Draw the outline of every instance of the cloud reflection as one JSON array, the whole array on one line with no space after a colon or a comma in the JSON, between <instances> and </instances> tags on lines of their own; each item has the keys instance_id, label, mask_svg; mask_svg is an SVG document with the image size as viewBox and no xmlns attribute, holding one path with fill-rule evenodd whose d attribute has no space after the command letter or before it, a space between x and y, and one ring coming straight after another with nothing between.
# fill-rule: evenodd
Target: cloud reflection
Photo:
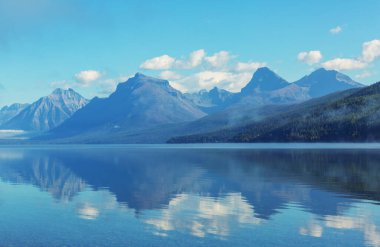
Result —
<instances>
[{"instance_id":1,"label":"cloud reflection","mask_svg":"<svg viewBox=\"0 0 380 247\"><path fill-rule=\"evenodd\" d=\"M222 197L216 198L212 198L186 194L181 194L170 201L169 205L166 209L162 209L158 217L145 219L144 222L154 227L154 234L162 236L167 236L168 232L173 230L187 232L192 235L198 237L204 237L209 234L221 237L225 237L229 235L231 230L237 225L259 225L264 220L255 217L254 210L239 193L233 193Z\"/></svg>"},{"instance_id":2,"label":"cloud reflection","mask_svg":"<svg viewBox=\"0 0 380 247\"><path fill-rule=\"evenodd\" d=\"M79 217L86 220L95 220L99 215L99 210L96 208L92 206L88 203L84 203L78 207L77 212Z\"/></svg>"}]
</instances>

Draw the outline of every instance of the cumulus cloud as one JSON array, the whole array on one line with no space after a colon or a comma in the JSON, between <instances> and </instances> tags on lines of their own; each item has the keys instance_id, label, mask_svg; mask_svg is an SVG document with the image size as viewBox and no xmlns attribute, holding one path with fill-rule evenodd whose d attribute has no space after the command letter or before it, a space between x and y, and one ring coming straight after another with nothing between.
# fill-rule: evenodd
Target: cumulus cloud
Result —
<instances>
[{"instance_id":1,"label":"cumulus cloud","mask_svg":"<svg viewBox=\"0 0 380 247\"><path fill-rule=\"evenodd\" d=\"M375 60L376 58L380 57L380 40L373 40L371 41L365 42L362 47L362 55L361 59L365 62L371 62Z\"/></svg>"},{"instance_id":2,"label":"cumulus cloud","mask_svg":"<svg viewBox=\"0 0 380 247\"><path fill-rule=\"evenodd\" d=\"M211 199L203 197L183 194L179 195L171 200L167 208L158 211L158 213L154 218L143 216L144 223L151 226L154 234L161 236L168 236L173 229L190 234L190 235L201 238L208 236L214 236L225 237L229 235L236 224L244 226L260 225L266 221L255 217L254 208L245 201L240 194L235 193L215 199ZM194 214L185 214L189 209L196 210Z\"/></svg>"},{"instance_id":3,"label":"cumulus cloud","mask_svg":"<svg viewBox=\"0 0 380 247\"><path fill-rule=\"evenodd\" d=\"M179 69L192 69L201 65L206 54L204 50L202 49L198 49L200 50L193 51L189 56L187 59L177 59L168 55L164 55L152 58L147 60L140 65L141 70L142 69L155 70L166 70L174 68Z\"/></svg>"},{"instance_id":4,"label":"cumulus cloud","mask_svg":"<svg viewBox=\"0 0 380 247\"><path fill-rule=\"evenodd\" d=\"M85 71L81 71L75 75L75 78L77 82L83 86L87 87L88 86L94 81L98 80L102 75L99 71L93 70L83 70Z\"/></svg>"},{"instance_id":5,"label":"cumulus cloud","mask_svg":"<svg viewBox=\"0 0 380 247\"><path fill-rule=\"evenodd\" d=\"M161 70L159 77L163 79L169 80L171 85L175 88L183 92L193 91L203 89L209 89L215 86L233 91L238 91L244 86L245 86L252 76L252 73L259 68L268 65L264 62L257 62L253 61L247 62L234 61L237 57L232 55L227 51L222 50L207 57L205 49L200 49L192 52L186 57L179 59L165 55L153 58L146 61L139 68ZM192 74L179 72L177 72L183 70L191 70Z\"/></svg>"},{"instance_id":6,"label":"cumulus cloud","mask_svg":"<svg viewBox=\"0 0 380 247\"><path fill-rule=\"evenodd\" d=\"M189 58L184 60L176 60L174 65L175 65L176 68L183 69L192 69L197 67L202 64L204 58L206 54L206 52L202 49L194 51L191 54L190 52Z\"/></svg>"},{"instance_id":7,"label":"cumulus cloud","mask_svg":"<svg viewBox=\"0 0 380 247\"><path fill-rule=\"evenodd\" d=\"M50 83L50 87L55 88L61 88L65 89L72 88L76 89L79 88L91 88L95 92L103 96L106 96L115 91L116 87L117 87L118 83L124 82L132 76L121 76L113 78L101 78L102 74L96 71L82 71L74 75L75 81L71 80L54 81Z\"/></svg>"},{"instance_id":8,"label":"cumulus cloud","mask_svg":"<svg viewBox=\"0 0 380 247\"><path fill-rule=\"evenodd\" d=\"M323 67L327 69L339 70L340 71L347 70L362 69L366 67L367 65L366 63L356 59L344 58L336 58L331 60L330 60L323 63L322 64Z\"/></svg>"},{"instance_id":9,"label":"cumulus cloud","mask_svg":"<svg viewBox=\"0 0 380 247\"><path fill-rule=\"evenodd\" d=\"M246 63L242 62L238 62L236 66L235 65L235 70L239 72L252 72L256 70L261 67L265 67L267 64L264 62L250 62Z\"/></svg>"},{"instance_id":10,"label":"cumulus cloud","mask_svg":"<svg viewBox=\"0 0 380 247\"><path fill-rule=\"evenodd\" d=\"M229 61L230 61L231 57L230 53L226 51L221 51L216 53L211 56L205 57L206 62L210 65L215 68L222 68L226 66Z\"/></svg>"},{"instance_id":11,"label":"cumulus cloud","mask_svg":"<svg viewBox=\"0 0 380 247\"><path fill-rule=\"evenodd\" d=\"M313 51L308 51L300 52L297 57L299 61L301 61L308 64L308 65L312 65L318 63L319 63L322 58L322 55L320 51L316 50L311 50Z\"/></svg>"},{"instance_id":12,"label":"cumulus cloud","mask_svg":"<svg viewBox=\"0 0 380 247\"><path fill-rule=\"evenodd\" d=\"M151 59L149 59L142 63L140 66L141 69L158 70L162 70L169 69L171 68L175 61L176 60L172 57L168 55L163 55L161 56L155 57Z\"/></svg>"},{"instance_id":13,"label":"cumulus cloud","mask_svg":"<svg viewBox=\"0 0 380 247\"><path fill-rule=\"evenodd\" d=\"M184 91L189 91L189 89L196 91L202 89L210 89L216 86L222 88L235 92L240 91L241 88L246 85L251 78L253 73L237 73L222 71L217 71L205 70L207 71L202 71L175 81L174 83L181 86Z\"/></svg>"},{"instance_id":14,"label":"cumulus cloud","mask_svg":"<svg viewBox=\"0 0 380 247\"><path fill-rule=\"evenodd\" d=\"M331 28L330 31L329 29L330 33L334 34L338 34L338 33L342 32L342 28L339 26L335 26L337 27Z\"/></svg>"},{"instance_id":15,"label":"cumulus cloud","mask_svg":"<svg viewBox=\"0 0 380 247\"><path fill-rule=\"evenodd\" d=\"M366 67L375 60L380 57L380 40L374 40L363 43L361 56L354 58L336 58L325 62L321 65L328 69L345 70L349 70L362 69ZM358 76L364 78L369 76L368 73L364 73Z\"/></svg>"},{"instance_id":16,"label":"cumulus cloud","mask_svg":"<svg viewBox=\"0 0 380 247\"><path fill-rule=\"evenodd\" d=\"M188 88L187 88L180 83L179 83L175 81L170 81L169 84L174 88L182 92L187 92L189 91Z\"/></svg>"},{"instance_id":17,"label":"cumulus cloud","mask_svg":"<svg viewBox=\"0 0 380 247\"><path fill-rule=\"evenodd\" d=\"M80 206L77 210L78 216L83 219L88 220L95 220L99 215L99 210L96 208L87 203L82 204L84 205L80 205Z\"/></svg>"}]
</instances>

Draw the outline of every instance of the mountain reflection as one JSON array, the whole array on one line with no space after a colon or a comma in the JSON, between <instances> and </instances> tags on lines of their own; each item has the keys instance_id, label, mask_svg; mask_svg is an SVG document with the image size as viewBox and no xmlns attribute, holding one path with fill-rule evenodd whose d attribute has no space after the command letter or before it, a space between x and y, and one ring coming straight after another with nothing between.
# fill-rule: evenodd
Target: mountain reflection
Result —
<instances>
[{"instance_id":1,"label":"mountain reflection","mask_svg":"<svg viewBox=\"0 0 380 247\"><path fill-rule=\"evenodd\" d=\"M125 148L121 147L105 148L83 148L41 149L1 149L0 154L0 176L3 181L18 184L30 184L48 192L59 202L70 201L87 188L96 192L107 191L114 196L119 204L134 210L135 214L158 235L165 236L171 231L176 230L187 232L194 236L201 237L212 235L223 237L229 235L234 226L255 226L271 220L276 215L293 205L315 216L309 223L299 228L299 234L314 237L322 237L326 228L343 229L354 229L362 232L369 245L380 246L380 235L378 227L367 217L345 217L345 212L352 208L354 204L363 199L378 203L380 199L380 155L377 151L329 150L250 150L185 149ZM95 219L102 213L94 206L86 202L78 206L78 214L85 219ZM153 218L148 212L156 211Z\"/></svg>"}]
</instances>

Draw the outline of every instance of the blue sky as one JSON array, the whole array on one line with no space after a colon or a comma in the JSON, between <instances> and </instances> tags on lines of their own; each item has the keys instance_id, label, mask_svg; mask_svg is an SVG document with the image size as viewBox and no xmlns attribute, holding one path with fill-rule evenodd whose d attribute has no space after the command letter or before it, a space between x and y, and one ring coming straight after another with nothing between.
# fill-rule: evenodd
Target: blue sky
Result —
<instances>
[{"instance_id":1,"label":"blue sky","mask_svg":"<svg viewBox=\"0 0 380 247\"><path fill-rule=\"evenodd\" d=\"M380 20L378 16L380 5L379 0L348 1L334 0L309 1L199 0L122 1L116 0L103 1L92 0L0 0L0 106L16 102L31 102L49 93L56 87L72 87L87 97L105 96L114 89L117 82L122 81L137 72L169 79L174 86L182 90L192 91L217 85L237 92L249 79L256 68L265 65L271 68L289 81L294 81L318 67L340 70L360 82L370 84L380 80Z\"/></svg>"}]
</instances>

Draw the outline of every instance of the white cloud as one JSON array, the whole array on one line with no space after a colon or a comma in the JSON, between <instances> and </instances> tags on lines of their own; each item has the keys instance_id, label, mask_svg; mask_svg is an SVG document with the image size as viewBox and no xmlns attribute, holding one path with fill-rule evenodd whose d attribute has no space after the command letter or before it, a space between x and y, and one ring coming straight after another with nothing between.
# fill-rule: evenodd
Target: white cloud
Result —
<instances>
[{"instance_id":1,"label":"white cloud","mask_svg":"<svg viewBox=\"0 0 380 247\"><path fill-rule=\"evenodd\" d=\"M338 34L338 33L342 32L342 28L339 26L335 26L337 27L331 28L330 31L329 29L330 33L334 34Z\"/></svg>"},{"instance_id":2,"label":"white cloud","mask_svg":"<svg viewBox=\"0 0 380 247\"><path fill-rule=\"evenodd\" d=\"M371 62L375 60L376 58L380 57L380 40L374 40L366 42L365 42L362 47L362 55L361 60L363 60L365 62Z\"/></svg>"},{"instance_id":3,"label":"white cloud","mask_svg":"<svg viewBox=\"0 0 380 247\"><path fill-rule=\"evenodd\" d=\"M158 211L158 214L153 218L145 216L142 217L145 223L151 226L154 234L161 236L168 236L173 229L201 238L208 236L227 237L235 225L249 226L262 224L265 221L256 217L255 216L254 208L246 202L240 194L233 193L223 197L212 199L199 196L183 194L178 195L170 201L168 207ZM185 214L189 209L195 210L195 214Z\"/></svg>"},{"instance_id":4,"label":"white cloud","mask_svg":"<svg viewBox=\"0 0 380 247\"><path fill-rule=\"evenodd\" d=\"M240 90L243 86L245 86L252 76L252 73L247 72L245 73L237 73L222 71L213 71L207 70L196 73L192 75L179 80L174 81L177 85L181 85L182 89L181 92L184 88L184 91L196 91L202 89L210 89L216 86L232 91L236 92Z\"/></svg>"},{"instance_id":5,"label":"white cloud","mask_svg":"<svg viewBox=\"0 0 380 247\"><path fill-rule=\"evenodd\" d=\"M147 60L140 65L141 70L142 69L157 70L166 70L174 68L179 69L192 69L201 65L204 59L206 54L204 50L203 49L199 49L199 50L194 51L190 54L188 59L177 59L168 55L164 55L152 58Z\"/></svg>"},{"instance_id":6,"label":"white cloud","mask_svg":"<svg viewBox=\"0 0 380 247\"><path fill-rule=\"evenodd\" d=\"M300 52L297 57L299 61L301 61L308 64L309 65L315 64L319 62L322 58L323 57L320 51L316 50L314 50L310 51Z\"/></svg>"},{"instance_id":7,"label":"white cloud","mask_svg":"<svg viewBox=\"0 0 380 247\"><path fill-rule=\"evenodd\" d=\"M188 88L187 88L180 83L174 81L170 81L169 84L174 88L184 93L189 91Z\"/></svg>"},{"instance_id":8,"label":"white cloud","mask_svg":"<svg viewBox=\"0 0 380 247\"><path fill-rule=\"evenodd\" d=\"M86 220L95 220L99 215L99 210L96 208L91 206L90 204L86 203L79 207L77 212L79 217Z\"/></svg>"},{"instance_id":9,"label":"white cloud","mask_svg":"<svg viewBox=\"0 0 380 247\"><path fill-rule=\"evenodd\" d=\"M221 68L225 67L230 60L231 59L231 55L226 51L221 51L211 56L205 57L206 62L215 68Z\"/></svg>"},{"instance_id":10,"label":"white cloud","mask_svg":"<svg viewBox=\"0 0 380 247\"><path fill-rule=\"evenodd\" d=\"M89 86L94 81L98 80L102 75L99 71L93 70L84 70L86 71L81 71L75 75L75 78L77 82L81 85L86 87Z\"/></svg>"},{"instance_id":11,"label":"white cloud","mask_svg":"<svg viewBox=\"0 0 380 247\"><path fill-rule=\"evenodd\" d=\"M132 76L122 76L115 78L111 78L99 80L100 77L95 77L96 73L93 74L95 75L88 75L88 73L82 73L83 71L75 75L76 81L77 82L63 80L59 81L51 82L50 85L53 88L63 88L63 89L83 87L89 88L90 87L95 89L95 91L101 95L108 95L113 92L115 91L116 87L120 82L124 82L130 78ZM82 76L83 78L79 78L77 77Z\"/></svg>"},{"instance_id":12,"label":"white cloud","mask_svg":"<svg viewBox=\"0 0 380 247\"><path fill-rule=\"evenodd\" d=\"M147 60L140 65L140 67L141 69L158 70L170 69L174 63L175 61L175 59L174 58L169 56L170 55L163 55L161 56L152 58L152 59Z\"/></svg>"},{"instance_id":13,"label":"white cloud","mask_svg":"<svg viewBox=\"0 0 380 247\"><path fill-rule=\"evenodd\" d=\"M362 48L362 53L360 57L356 58L336 58L325 62L321 65L327 69L346 70L362 69L366 67L375 60L380 57L380 40L374 40L363 43ZM368 73L364 73L358 76L358 78L364 78L370 76Z\"/></svg>"},{"instance_id":14,"label":"white cloud","mask_svg":"<svg viewBox=\"0 0 380 247\"><path fill-rule=\"evenodd\" d=\"M356 78L361 79L367 78L373 75L371 74L373 73L367 72L369 71L364 71L363 73L355 75Z\"/></svg>"},{"instance_id":15,"label":"white cloud","mask_svg":"<svg viewBox=\"0 0 380 247\"><path fill-rule=\"evenodd\" d=\"M252 62L246 63L242 62L238 62L235 68L236 71L241 72L252 72L256 70L261 67L265 67L267 64L264 62Z\"/></svg>"},{"instance_id":16,"label":"white cloud","mask_svg":"<svg viewBox=\"0 0 380 247\"><path fill-rule=\"evenodd\" d=\"M344 58L336 58L331 60L330 60L323 63L322 64L323 67L327 69L332 69L341 71L344 70L345 70L364 69L367 65L366 63L356 59Z\"/></svg>"},{"instance_id":17,"label":"white cloud","mask_svg":"<svg viewBox=\"0 0 380 247\"><path fill-rule=\"evenodd\" d=\"M159 76L161 79L170 80L178 80L182 78L183 78L183 76L173 71L167 70L166 71L162 71Z\"/></svg>"},{"instance_id":18,"label":"white cloud","mask_svg":"<svg viewBox=\"0 0 380 247\"><path fill-rule=\"evenodd\" d=\"M187 60L176 60L175 63L175 67L181 69L192 69L197 67L202 64L203 61L206 54L206 52L202 49L194 51L191 54L190 52L189 59Z\"/></svg>"},{"instance_id":19,"label":"white cloud","mask_svg":"<svg viewBox=\"0 0 380 247\"><path fill-rule=\"evenodd\" d=\"M242 62L236 61L232 62L236 57L231 55L229 52L224 50L217 52L210 56L206 56L206 51L201 49L191 52L188 57L179 59L165 55L153 58L146 61L139 68L161 70L159 77L163 79L169 80L171 85L175 88L183 92L199 90L204 88L209 89L215 86L233 91L239 91L251 78L254 71L261 67L266 66L266 62ZM182 70L192 70L193 74L184 76L184 74L177 72Z\"/></svg>"},{"instance_id":20,"label":"white cloud","mask_svg":"<svg viewBox=\"0 0 380 247\"><path fill-rule=\"evenodd\" d=\"M299 229L299 233L302 235L310 236L319 238L322 237L323 233L323 227L315 223L312 223L308 225Z\"/></svg>"}]
</instances>

